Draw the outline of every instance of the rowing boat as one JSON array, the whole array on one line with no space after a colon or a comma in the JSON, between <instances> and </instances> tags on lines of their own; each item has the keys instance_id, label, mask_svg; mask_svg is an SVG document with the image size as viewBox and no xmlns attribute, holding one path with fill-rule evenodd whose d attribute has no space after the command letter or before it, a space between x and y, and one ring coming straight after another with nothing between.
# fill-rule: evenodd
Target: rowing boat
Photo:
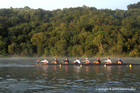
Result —
<instances>
[{"instance_id":1,"label":"rowing boat","mask_svg":"<svg viewBox=\"0 0 140 93\"><path fill-rule=\"evenodd\" d=\"M76 63L63 64L57 64L49 63L47 64L41 63L35 65L75 65L80 66L78 65L89 66L100 66L104 65L109 66L125 66L129 65L127 66L132 65L132 66L136 65L135 66L139 65L140 67L140 64L136 64L127 63L119 64L115 63L109 64L97 64L93 63L85 64L76 64L78 63L74 64Z\"/></svg>"}]
</instances>

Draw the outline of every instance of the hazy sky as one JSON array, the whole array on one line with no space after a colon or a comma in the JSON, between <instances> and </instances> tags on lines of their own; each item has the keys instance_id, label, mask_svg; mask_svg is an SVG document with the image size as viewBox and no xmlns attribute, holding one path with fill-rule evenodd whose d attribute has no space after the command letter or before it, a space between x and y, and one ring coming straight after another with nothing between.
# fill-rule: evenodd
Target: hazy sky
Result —
<instances>
[{"instance_id":1,"label":"hazy sky","mask_svg":"<svg viewBox=\"0 0 140 93\"><path fill-rule=\"evenodd\" d=\"M127 10L127 5L137 3L140 1L138 0L1 0L0 3L0 8L11 8L9 7L18 8L24 8L24 6L29 6L31 8L36 9L40 8L46 10L53 10L66 8L82 6L85 5L89 7L96 7L98 9L111 9L113 10L118 9Z\"/></svg>"}]
</instances>

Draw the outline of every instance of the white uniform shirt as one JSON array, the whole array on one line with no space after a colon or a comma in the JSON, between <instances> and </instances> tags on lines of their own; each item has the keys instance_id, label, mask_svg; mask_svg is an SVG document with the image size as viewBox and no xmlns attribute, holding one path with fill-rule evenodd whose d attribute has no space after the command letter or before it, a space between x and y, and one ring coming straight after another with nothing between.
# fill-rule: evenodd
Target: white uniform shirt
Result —
<instances>
[{"instance_id":1,"label":"white uniform shirt","mask_svg":"<svg viewBox=\"0 0 140 93\"><path fill-rule=\"evenodd\" d=\"M48 63L48 61L46 60L42 60L44 61L40 61L43 62Z\"/></svg>"},{"instance_id":2,"label":"white uniform shirt","mask_svg":"<svg viewBox=\"0 0 140 93\"><path fill-rule=\"evenodd\" d=\"M113 62L109 59L110 60L105 60L105 62L110 62L111 63Z\"/></svg>"},{"instance_id":3,"label":"white uniform shirt","mask_svg":"<svg viewBox=\"0 0 140 93\"><path fill-rule=\"evenodd\" d=\"M80 60L75 60L74 63L76 63L76 62L80 64L81 63Z\"/></svg>"}]
</instances>

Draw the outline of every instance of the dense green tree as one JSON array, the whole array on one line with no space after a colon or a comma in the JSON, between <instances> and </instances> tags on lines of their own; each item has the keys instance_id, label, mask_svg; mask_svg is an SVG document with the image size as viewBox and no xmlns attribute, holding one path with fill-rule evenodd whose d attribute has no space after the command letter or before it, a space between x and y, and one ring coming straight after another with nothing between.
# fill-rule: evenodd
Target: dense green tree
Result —
<instances>
[{"instance_id":1,"label":"dense green tree","mask_svg":"<svg viewBox=\"0 0 140 93\"><path fill-rule=\"evenodd\" d=\"M44 48L48 37L47 37L45 33L41 32L40 33L36 33L32 36L31 40L32 44L36 46L37 47L37 51L38 55L40 55L44 54Z\"/></svg>"},{"instance_id":2,"label":"dense green tree","mask_svg":"<svg viewBox=\"0 0 140 93\"><path fill-rule=\"evenodd\" d=\"M95 37L93 41L94 44L97 45L98 49L100 53L105 53L104 46L103 48L105 40L105 35L104 31L100 31Z\"/></svg>"},{"instance_id":3,"label":"dense green tree","mask_svg":"<svg viewBox=\"0 0 140 93\"><path fill-rule=\"evenodd\" d=\"M129 9L139 8L140 10L140 2L136 3L138 4L131 4L126 7Z\"/></svg>"},{"instance_id":4,"label":"dense green tree","mask_svg":"<svg viewBox=\"0 0 140 93\"><path fill-rule=\"evenodd\" d=\"M18 48L16 43L12 43L12 44L8 46L8 52L11 54L16 54Z\"/></svg>"},{"instance_id":5,"label":"dense green tree","mask_svg":"<svg viewBox=\"0 0 140 93\"><path fill-rule=\"evenodd\" d=\"M5 49L6 44L4 41L3 43L2 36L0 36L0 55L5 55L6 53L6 47Z\"/></svg>"},{"instance_id":6,"label":"dense green tree","mask_svg":"<svg viewBox=\"0 0 140 93\"><path fill-rule=\"evenodd\" d=\"M56 51L55 55L61 56L65 56L67 52L67 48L68 46L66 40L58 40L60 41L56 42L55 47Z\"/></svg>"},{"instance_id":7,"label":"dense green tree","mask_svg":"<svg viewBox=\"0 0 140 93\"><path fill-rule=\"evenodd\" d=\"M34 55L43 56L86 56L91 57L97 55L117 55L136 56L140 56L139 51L140 53L140 10L139 6L140 2L136 4L132 4L128 5L128 10L123 10L115 9L117 10L105 9L97 9L94 7L88 7L83 4L83 7L69 8L59 9L51 11L47 11L42 9L32 9L26 5L24 8L18 8L0 9L0 55L4 55L8 54L12 55L31 56L36 56Z\"/></svg>"}]
</instances>

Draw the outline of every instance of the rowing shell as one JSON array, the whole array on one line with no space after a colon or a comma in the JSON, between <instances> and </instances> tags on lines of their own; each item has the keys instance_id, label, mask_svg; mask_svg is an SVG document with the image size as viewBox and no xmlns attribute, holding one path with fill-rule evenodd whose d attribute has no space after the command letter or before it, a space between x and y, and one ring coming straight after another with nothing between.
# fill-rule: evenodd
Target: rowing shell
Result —
<instances>
[{"instance_id":1,"label":"rowing shell","mask_svg":"<svg viewBox=\"0 0 140 93\"><path fill-rule=\"evenodd\" d=\"M75 65L80 66L78 65L89 66L100 66L104 65L109 66L128 66L126 65L130 66L129 65L135 66L133 65L137 66L138 65L140 66L140 64L135 64L128 63L118 64L114 63L110 64L97 64L93 63L85 64L73 64L75 63L71 64L73 63L65 64L56 64L50 63L46 64L40 63L35 65Z\"/></svg>"}]
</instances>

